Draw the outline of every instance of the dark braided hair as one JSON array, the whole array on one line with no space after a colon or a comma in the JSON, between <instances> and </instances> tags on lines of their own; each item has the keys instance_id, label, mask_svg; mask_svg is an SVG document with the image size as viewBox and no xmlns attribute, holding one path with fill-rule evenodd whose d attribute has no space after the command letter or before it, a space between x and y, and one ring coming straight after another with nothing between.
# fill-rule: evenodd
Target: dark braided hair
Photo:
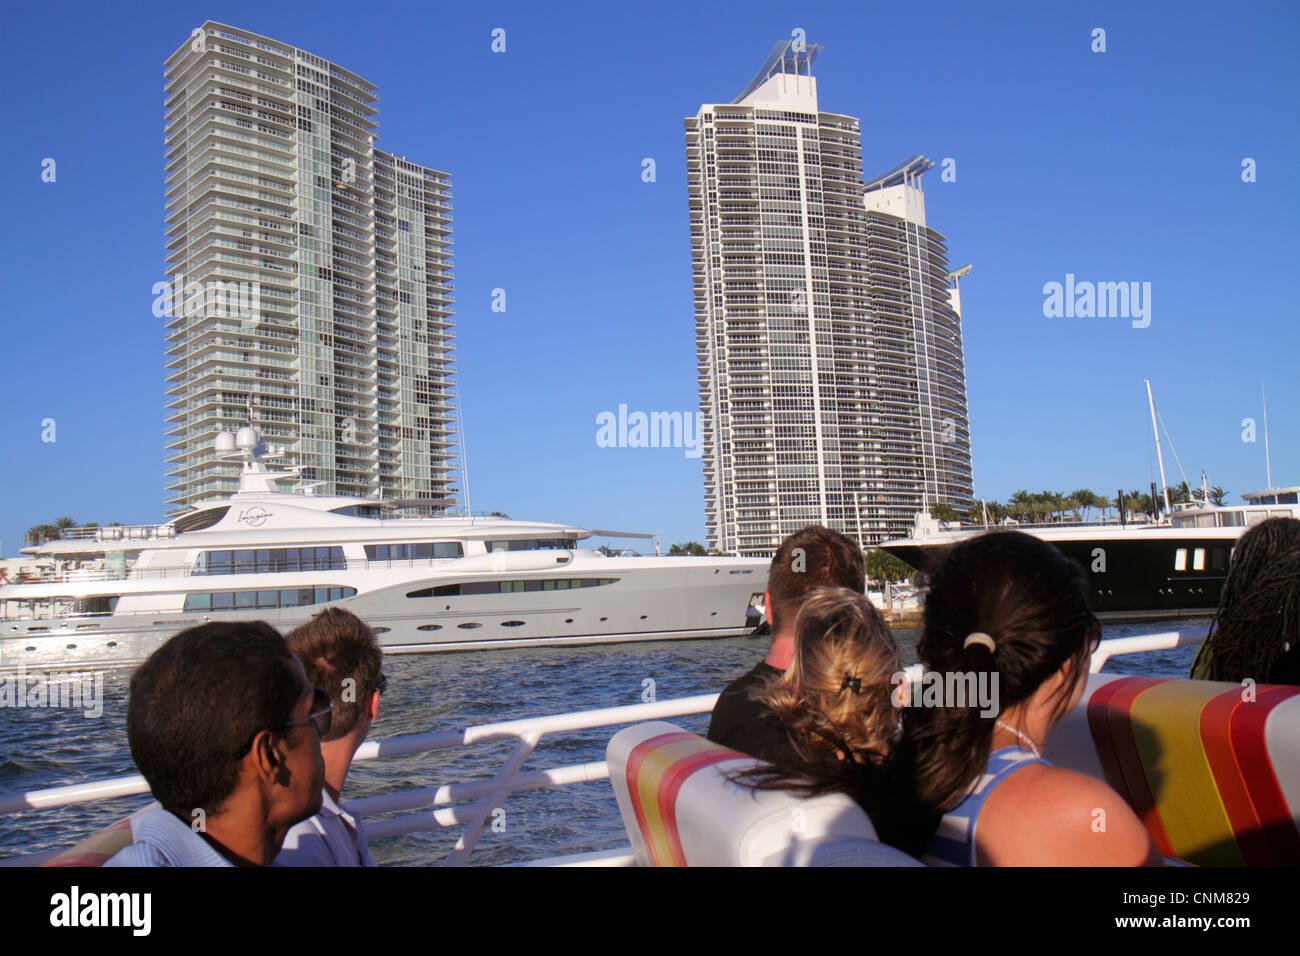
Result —
<instances>
[{"instance_id":1,"label":"dark braided hair","mask_svg":"<svg viewBox=\"0 0 1300 956\"><path fill-rule=\"evenodd\" d=\"M1300 684L1300 519L1278 517L1266 520L1247 531L1236 545L1216 617L1192 667L1193 678L1238 682L1248 678L1260 683Z\"/></svg>"}]
</instances>

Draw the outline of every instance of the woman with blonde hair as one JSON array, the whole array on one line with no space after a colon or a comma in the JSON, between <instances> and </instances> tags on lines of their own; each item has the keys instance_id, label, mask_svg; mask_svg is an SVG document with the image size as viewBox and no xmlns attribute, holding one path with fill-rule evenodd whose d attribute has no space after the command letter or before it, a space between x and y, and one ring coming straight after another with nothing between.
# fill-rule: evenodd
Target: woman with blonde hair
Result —
<instances>
[{"instance_id":1,"label":"woman with blonde hair","mask_svg":"<svg viewBox=\"0 0 1300 956\"><path fill-rule=\"evenodd\" d=\"M810 796L830 792L844 792L854 797L871 818L881 841L918 857L937 824L938 816L924 809L911 791L907 759L900 759L901 723L893 701L894 677L899 671L898 647L888 625L864 595L841 587L822 587L811 590L800 607L794 625L794 655L788 670L755 689L751 696L766 707L784 729L788 745L786 753L733 779L756 789L784 789Z\"/></svg>"}]
</instances>

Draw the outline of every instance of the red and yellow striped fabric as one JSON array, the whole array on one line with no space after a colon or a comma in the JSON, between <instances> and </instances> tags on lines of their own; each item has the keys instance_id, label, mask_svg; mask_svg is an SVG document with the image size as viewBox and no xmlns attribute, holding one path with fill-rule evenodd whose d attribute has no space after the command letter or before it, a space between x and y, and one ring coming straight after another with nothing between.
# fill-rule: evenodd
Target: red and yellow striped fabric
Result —
<instances>
[{"instance_id":1,"label":"red and yellow striped fabric","mask_svg":"<svg viewBox=\"0 0 1300 956\"><path fill-rule=\"evenodd\" d=\"M744 755L686 732L673 732L654 736L636 745L629 754L626 765L625 778L637 824L653 866L688 866L678 828L676 814L677 796L683 784L696 772L724 761L746 759Z\"/></svg>"},{"instance_id":2,"label":"red and yellow striped fabric","mask_svg":"<svg viewBox=\"0 0 1300 956\"><path fill-rule=\"evenodd\" d=\"M1253 687L1253 699L1240 684L1127 676L1102 684L1087 701L1087 722L1106 779L1135 809L1163 855L1204 866L1300 865L1300 795L1290 783L1279 783L1280 760L1294 764L1300 724L1289 706L1290 732L1265 734L1269 717L1284 703L1300 696L1300 688L1266 685ZM1289 749L1284 755L1275 745L1280 738Z\"/></svg>"},{"instance_id":3,"label":"red and yellow striped fabric","mask_svg":"<svg viewBox=\"0 0 1300 956\"><path fill-rule=\"evenodd\" d=\"M47 867L97 867L102 865L119 851L131 845L133 841L130 818L128 817L90 836L41 865Z\"/></svg>"}]
</instances>

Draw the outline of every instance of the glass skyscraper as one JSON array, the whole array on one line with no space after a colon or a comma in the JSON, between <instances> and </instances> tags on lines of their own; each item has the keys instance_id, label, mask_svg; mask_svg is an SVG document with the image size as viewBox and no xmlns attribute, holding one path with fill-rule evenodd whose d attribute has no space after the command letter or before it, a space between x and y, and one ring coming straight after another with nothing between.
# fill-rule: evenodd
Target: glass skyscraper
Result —
<instances>
[{"instance_id":1,"label":"glass skyscraper","mask_svg":"<svg viewBox=\"0 0 1300 956\"><path fill-rule=\"evenodd\" d=\"M820 111L811 65L819 49L790 40L778 45L753 81L731 104L707 104L685 121L700 398L704 421L703 450L708 545L731 554L768 556L784 536L810 523L825 524L869 544L908 532L917 512L936 504L968 509L973 494L960 317L943 236L927 226L919 176L932 164L918 155L869 182L863 180L859 119Z\"/></svg>"},{"instance_id":2,"label":"glass skyscraper","mask_svg":"<svg viewBox=\"0 0 1300 956\"><path fill-rule=\"evenodd\" d=\"M358 75L305 51L240 29L207 21L166 60L166 189L168 301L154 307L166 320L169 512L181 511L198 500L234 492L238 479L213 451L214 435L252 421L269 443L282 445L306 481L319 482L318 493L412 501L436 508L454 492L455 400L453 389L450 176L377 149L376 87Z\"/></svg>"}]
</instances>

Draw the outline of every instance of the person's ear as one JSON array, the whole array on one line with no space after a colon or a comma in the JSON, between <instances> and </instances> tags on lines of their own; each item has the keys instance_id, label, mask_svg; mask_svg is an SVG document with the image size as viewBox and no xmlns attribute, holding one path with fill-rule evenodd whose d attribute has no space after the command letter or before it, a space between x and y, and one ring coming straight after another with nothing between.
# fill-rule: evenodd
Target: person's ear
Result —
<instances>
[{"instance_id":1,"label":"person's ear","mask_svg":"<svg viewBox=\"0 0 1300 956\"><path fill-rule=\"evenodd\" d=\"M268 730L260 731L255 737L249 755L254 770L259 779L270 781L275 780L283 770L284 764L284 759L277 746L277 736Z\"/></svg>"},{"instance_id":2,"label":"person's ear","mask_svg":"<svg viewBox=\"0 0 1300 956\"><path fill-rule=\"evenodd\" d=\"M375 689L372 693L366 709L367 718L372 722L377 719L380 697L380 692Z\"/></svg>"}]
</instances>

